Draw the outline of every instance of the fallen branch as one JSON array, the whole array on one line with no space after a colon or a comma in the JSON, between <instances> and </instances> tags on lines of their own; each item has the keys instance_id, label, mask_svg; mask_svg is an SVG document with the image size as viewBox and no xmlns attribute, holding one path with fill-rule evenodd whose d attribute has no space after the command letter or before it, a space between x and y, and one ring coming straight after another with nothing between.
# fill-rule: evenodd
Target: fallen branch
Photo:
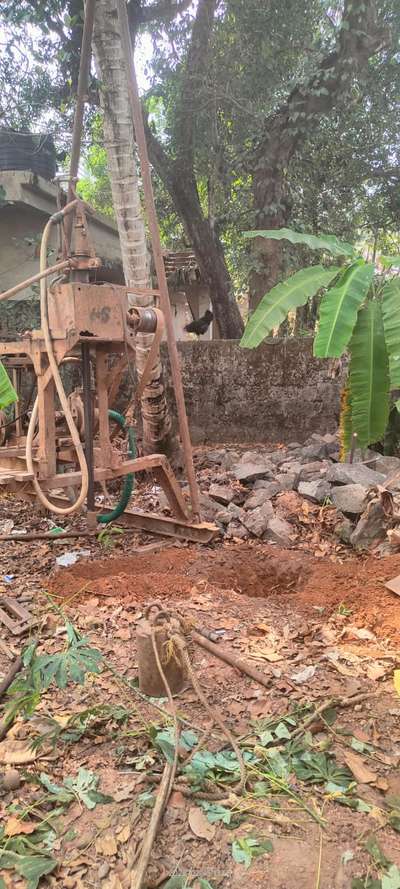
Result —
<instances>
[{"instance_id":1,"label":"fallen branch","mask_svg":"<svg viewBox=\"0 0 400 889\"><path fill-rule=\"evenodd\" d=\"M130 885L130 889L142 889L153 846L157 833L170 789L173 783L173 774L174 768L172 763L166 763L150 821L141 850L138 862L132 875Z\"/></svg>"},{"instance_id":2,"label":"fallen branch","mask_svg":"<svg viewBox=\"0 0 400 889\"><path fill-rule=\"evenodd\" d=\"M271 686L271 679L263 674L255 668L238 658L230 652L221 648L198 632L193 630L191 634L192 639L199 645L211 653L217 658L227 663L241 672L245 674L260 684L264 687L269 689Z\"/></svg>"},{"instance_id":3,"label":"fallen branch","mask_svg":"<svg viewBox=\"0 0 400 889\"><path fill-rule=\"evenodd\" d=\"M1 699L12 683L14 679L17 674L22 669L23 663L21 656L18 656L15 660L9 671L4 678L0 684L0 699Z\"/></svg>"},{"instance_id":4,"label":"fallen branch","mask_svg":"<svg viewBox=\"0 0 400 889\"><path fill-rule=\"evenodd\" d=\"M322 715L324 711L333 707L338 707L345 708L362 702L377 695L376 691L372 692L360 693L359 694L348 697L335 698L333 697L326 700L315 709L291 735L291 740L296 737L304 733L318 717Z\"/></svg>"}]
</instances>

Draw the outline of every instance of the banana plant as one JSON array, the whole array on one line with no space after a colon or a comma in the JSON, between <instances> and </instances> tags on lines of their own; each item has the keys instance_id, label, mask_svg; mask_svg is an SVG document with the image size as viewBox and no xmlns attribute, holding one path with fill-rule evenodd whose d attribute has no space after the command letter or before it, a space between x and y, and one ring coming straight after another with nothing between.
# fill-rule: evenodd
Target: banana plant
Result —
<instances>
[{"instance_id":1,"label":"banana plant","mask_svg":"<svg viewBox=\"0 0 400 889\"><path fill-rule=\"evenodd\" d=\"M322 291L317 329L314 341L314 356L320 358L339 358L347 351L350 356L348 380L343 392L340 428L343 459L350 447L353 434L357 434L359 446L363 448L382 439L388 422L391 390L400 389L400 272L400 256L380 256L375 263L366 261L351 244L341 242L333 235L314 236L286 229L246 232L245 237L261 237L288 241L293 244L301 244L341 258L341 265L314 265L302 269L274 287L266 294L248 322L240 344L245 348L255 348L282 322L290 311L305 304L310 298Z\"/></svg>"}]
</instances>

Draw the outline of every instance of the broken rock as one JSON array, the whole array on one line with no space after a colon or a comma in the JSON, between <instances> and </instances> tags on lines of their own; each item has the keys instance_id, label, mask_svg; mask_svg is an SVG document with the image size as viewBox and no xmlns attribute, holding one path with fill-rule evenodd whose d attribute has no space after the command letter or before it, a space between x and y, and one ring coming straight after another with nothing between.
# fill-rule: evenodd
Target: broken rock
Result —
<instances>
[{"instance_id":1,"label":"broken rock","mask_svg":"<svg viewBox=\"0 0 400 889\"><path fill-rule=\"evenodd\" d=\"M240 462L233 467L233 472L236 479L242 482L249 482L261 478L272 478L273 465L267 461L254 461L252 462Z\"/></svg>"},{"instance_id":2,"label":"broken rock","mask_svg":"<svg viewBox=\"0 0 400 889\"><path fill-rule=\"evenodd\" d=\"M396 457L392 456L385 456L377 455L378 458L376 460L374 466L375 471L383 473L386 476L391 476L400 470L400 459Z\"/></svg>"},{"instance_id":3,"label":"broken rock","mask_svg":"<svg viewBox=\"0 0 400 889\"><path fill-rule=\"evenodd\" d=\"M368 488L383 484L385 480L385 475L377 472L362 464L346 464L340 463L331 465L326 476L327 481L337 484L347 485L352 484L357 484L364 485Z\"/></svg>"},{"instance_id":4,"label":"broken rock","mask_svg":"<svg viewBox=\"0 0 400 889\"><path fill-rule=\"evenodd\" d=\"M285 473L280 473L275 477L275 482L279 484L281 490L293 490L297 487L298 477L298 472L287 472Z\"/></svg>"},{"instance_id":5,"label":"broken rock","mask_svg":"<svg viewBox=\"0 0 400 889\"><path fill-rule=\"evenodd\" d=\"M331 497L335 507L344 513L357 514L362 513L366 505L366 500L368 492L368 488L359 484L351 484L335 487L332 491Z\"/></svg>"},{"instance_id":6,"label":"broken rock","mask_svg":"<svg viewBox=\"0 0 400 889\"><path fill-rule=\"evenodd\" d=\"M314 481L320 479L324 476L326 472L329 464L325 461L312 461L314 462L307 463L300 468L299 477L301 481Z\"/></svg>"},{"instance_id":7,"label":"broken rock","mask_svg":"<svg viewBox=\"0 0 400 889\"><path fill-rule=\"evenodd\" d=\"M263 536L263 539L275 542L280 546L285 547L290 546L293 539L293 529L291 525L283 519L282 519L277 516L273 516L268 522L268 526L266 531Z\"/></svg>"},{"instance_id":8,"label":"broken rock","mask_svg":"<svg viewBox=\"0 0 400 889\"><path fill-rule=\"evenodd\" d=\"M242 520L243 525L245 526L250 533L257 537L262 537L267 530L269 521L274 515L274 511L271 503L268 499L263 505L256 509L248 511L244 516Z\"/></svg>"},{"instance_id":9,"label":"broken rock","mask_svg":"<svg viewBox=\"0 0 400 889\"><path fill-rule=\"evenodd\" d=\"M227 527L226 536L230 538L246 539L249 537L249 533L243 524L233 519Z\"/></svg>"},{"instance_id":10,"label":"broken rock","mask_svg":"<svg viewBox=\"0 0 400 889\"><path fill-rule=\"evenodd\" d=\"M302 459L305 463L308 459L311 463L311 461L320 459L326 457L328 453L327 446L325 442L315 442L302 448L301 453Z\"/></svg>"},{"instance_id":11,"label":"broken rock","mask_svg":"<svg viewBox=\"0 0 400 889\"><path fill-rule=\"evenodd\" d=\"M260 489L253 491L251 495L247 499L244 504L244 508L247 510L255 509L263 505L266 501L270 500L268 493L265 488L260 488Z\"/></svg>"},{"instance_id":12,"label":"broken rock","mask_svg":"<svg viewBox=\"0 0 400 889\"><path fill-rule=\"evenodd\" d=\"M210 498L214 500L223 505L227 505L232 502L235 496L235 490L231 487L227 485L212 484L209 489L208 493Z\"/></svg>"},{"instance_id":13,"label":"broken rock","mask_svg":"<svg viewBox=\"0 0 400 889\"><path fill-rule=\"evenodd\" d=\"M331 487L326 480L320 479L322 480L308 481L301 481L298 486L298 493L302 496L314 502L323 503L331 494Z\"/></svg>"},{"instance_id":14,"label":"broken rock","mask_svg":"<svg viewBox=\"0 0 400 889\"><path fill-rule=\"evenodd\" d=\"M335 528L335 533L338 538L344 543L349 544L351 540L351 536L354 529L354 525L348 518L344 518Z\"/></svg>"},{"instance_id":15,"label":"broken rock","mask_svg":"<svg viewBox=\"0 0 400 889\"><path fill-rule=\"evenodd\" d=\"M370 502L357 524L351 536L350 541L357 550L368 549L374 542L385 539L386 535L386 525L387 519L380 500L375 500Z\"/></svg>"},{"instance_id":16,"label":"broken rock","mask_svg":"<svg viewBox=\"0 0 400 889\"><path fill-rule=\"evenodd\" d=\"M283 490L281 485L276 481L269 481L262 479L258 479L254 484L253 491L264 490L266 493L267 498L272 498Z\"/></svg>"}]
</instances>

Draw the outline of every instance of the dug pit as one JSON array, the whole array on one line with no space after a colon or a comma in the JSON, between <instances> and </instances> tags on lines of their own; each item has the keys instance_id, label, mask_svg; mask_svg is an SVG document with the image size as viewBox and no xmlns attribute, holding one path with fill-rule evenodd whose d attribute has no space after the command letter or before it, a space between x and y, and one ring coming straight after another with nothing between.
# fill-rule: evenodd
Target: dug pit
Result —
<instances>
[{"instance_id":1,"label":"dug pit","mask_svg":"<svg viewBox=\"0 0 400 889\"><path fill-rule=\"evenodd\" d=\"M189 547L185 548L171 547L149 555L125 556L92 561L82 560L69 569L58 569L48 583L50 591L66 599L77 601L91 595L142 602L157 598L187 598L201 581L223 590L230 589L236 593L252 597L265 598L273 594L296 593L301 589L310 572L311 559L307 555L292 553L269 546L260 547L248 543L237 546L233 545L215 549Z\"/></svg>"},{"instance_id":2,"label":"dug pit","mask_svg":"<svg viewBox=\"0 0 400 889\"><path fill-rule=\"evenodd\" d=\"M217 602L219 593L226 591L245 597L271 599L278 598L284 611L286 597L306 614L324 613L324 619L330 614L342 611L344 606L357 626L366 626L381 638L400 639L399 598L385 589L385 582L400 573L400 554L380 559L373 556L359 556L341 561L314 557L305 553L283 550L263 544L244 542L215 547L173 546L151 554L127 556L123 553L118 557L90 560L84 559L69 569L57 569L49 579L47 589L55 594L58 601L78 603L92 596L106 597L111 601L142 605L155 599L170 600L193 600L201 590L208 589Z\"/></svg>"}]
</instances>

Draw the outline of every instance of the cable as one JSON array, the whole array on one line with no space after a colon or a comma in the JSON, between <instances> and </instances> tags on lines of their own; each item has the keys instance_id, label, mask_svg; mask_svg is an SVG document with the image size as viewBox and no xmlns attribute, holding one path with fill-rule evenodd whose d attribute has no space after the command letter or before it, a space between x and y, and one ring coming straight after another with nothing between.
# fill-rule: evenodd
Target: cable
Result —
<instances>
[{"instance_id":1,"label":"cable","mask_svg":"<svg viewBox=\"0 0 400 889\"><path fill-rule=\"evenodd\" d=\"M89 484L88 470L84 452L77 428L74 422L65 392L54 353L48 320L47 303L47 278L42 278L40 284L40 294L41 322L48 356L49 364L57 392L67 423L76 452L82 474L80 494L75 502L71 506L63 508L55 506L44 494L35 474L32 455L32 448L34 435L38 414L39 401L37 396L35 401L28 429L26 445L26 457L27 469L33 476L33 484L39 499L47 509L59 515L68 515L77 511L85 501ZM48 221L44 229L41 242L40 257L40 271L45 270L47 263L47 247L51 228L54 223L59 222L64 215L67 207L62 211L54 214Z\"/></svg>"}]
</instances>

